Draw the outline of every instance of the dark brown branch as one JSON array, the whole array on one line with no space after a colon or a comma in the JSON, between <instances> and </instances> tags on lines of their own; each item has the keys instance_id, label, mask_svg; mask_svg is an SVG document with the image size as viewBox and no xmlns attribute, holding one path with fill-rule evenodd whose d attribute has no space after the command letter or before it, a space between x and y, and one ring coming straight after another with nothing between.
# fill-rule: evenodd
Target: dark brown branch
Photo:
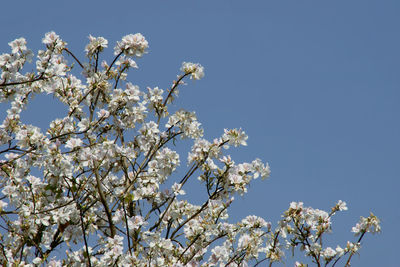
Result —
<instances>
[{"instance_id":1,"label":"dark brown branch","mask_svg":"<svg viewBox=\"0 0 400 267\"><path fill-rule=\"evenodd\" d=\"M84 67L82 63L77 59L73 53L68 50L68 48L64 48L63 50L64 50L75 59L82 69L84 69Z\"/></svg>"}]
</instances>

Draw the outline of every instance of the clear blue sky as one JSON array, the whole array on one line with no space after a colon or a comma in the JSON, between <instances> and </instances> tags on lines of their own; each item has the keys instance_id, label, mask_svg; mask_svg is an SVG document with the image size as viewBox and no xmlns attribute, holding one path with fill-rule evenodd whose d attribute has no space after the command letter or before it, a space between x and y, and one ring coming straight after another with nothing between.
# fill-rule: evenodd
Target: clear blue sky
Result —
<instances>
[{"instance_id":1,"label":"clear blue sky","mask_svg":"<svg viewBox=\"0 0 400 267\"><path fill-rule=\"evenodd\" d=\"M328 209L339 199L347 201L349 210L334 217L332 243L344 244L346 239L355 240L349 230L358 220L360 215L367 216L371 211L381 218L383 234L375 236L366 236L360 257L354 257L353 266L399 266L398 255L400 208L400 181L399 177L400 157L400 104L400 1L339 0L333 1L287 0L217 1L213 0L193 1L184 0L134 1L3 1L0 6L0 53L9 52L8 42L22 36L28 40L28 45L36 53L46 32L53 30L69 43L69 49L81 56L89 34L106 37L111 46L125 34L141 32L150 43L149 54L138 60L139 70L131 73L129 79L143 88L150 86L168 87L176 76L182 61L200 62L205 68L206 78L183 87L177 104L196 111L209 139L219 136L225 128L242 127L249 136L248 147L231 152L238 163L258 157L270 163L272 172L271 178L264 182L256 181L244 198L239 197L232 211L232 220L238 220L248 214L255 214L275 223L291 201L302 201L315 208ZM34 110L29 115L32 120L42 123L52 117L53 104L40 99L33 104ZM111 56L112 48L105 53Z\"/></svg>"}]
</instances>

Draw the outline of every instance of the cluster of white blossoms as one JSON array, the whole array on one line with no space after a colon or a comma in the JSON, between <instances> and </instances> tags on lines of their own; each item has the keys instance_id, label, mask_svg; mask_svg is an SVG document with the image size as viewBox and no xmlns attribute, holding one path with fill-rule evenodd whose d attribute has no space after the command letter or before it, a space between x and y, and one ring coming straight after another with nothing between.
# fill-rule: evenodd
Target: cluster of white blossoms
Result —
<instances>
[{"instance_id":1,"label":"cluster of white blossoms","mask_svg":"<svg viewBox=\"0 0 400 267\"><path fill-rule=\"evenodd\" d=\"M86 52L88 57L89 57L94 54L102 52L104 49L108 47L108 40L102 37L97 37L97 38L90 35L89 36L90 43L85 47L85 52Z\"/></svg>"},{"instance_id":2,"label":"cluster of white blossoms","mask_svg":"<svg viewBox=\"0 0 400 267\"><path fill-rule=\"evenodd\" d=\"M374 215L371 213L369 217L365 218L366 217L361 216L359 223L357 223L355 227L352 228L352 232L354 232L356 236L357 235L363 234L367 232L373 233L379 233L381 230L380 224L380 220Z\"/></svg>"},{"instance_id":3,"label":"cluster of white blossoms","mask_svg":"<svg viewBox=\"0 0 400 267\"><path fill-rule=\"evenodd\" d=\"M133 57L131 56L141 57L144 53L145 55L147 48L148 50L148 42L142 34L138 33L134 34L130 34L123 37L121 41L117 43L116 47L114 49L114 54L117 55L123 53L127 56Z\"/></svg>"},{"instance_id":4,"label":"cluster of white blossoms","mask_svg":"<svg viewBox=\"0 0 400 267\"><path fill-rule=\"evenodd\" d=\"M197 63L185 62L183 62L181 69L184 73L189 74L191 75L191 79L198 80L204 77L204 67Z\"/></svg>"},{"instance_id":5,"label":"cluster of white blossoms","mask_svg":"<svg viewBox=\"0 0 400 267\"><path fill-rule=\"evenodd\" d=\"M355 242L348 241L344 249L338 245L335 249L328 247L323 248L323 235L332 231L331 218L339 211L343 211L347 210L347 204L343 201L339 200L337 204L332 208L330 213L325 211L308 207L304 207L302 202L292 202L288 210L285 212L276 232L285 239L286 247L297 247L306 252L306 255L312 258L315 263L320 263L325 262L325 267L329 264L335 265L344 255L349 255L345 265L348 267L352 256L357 253L360 247L360 242L363 236L367 232L380 232L379 220L372 214L367 218L361 217L360 221L351 231L361 234L360 238ZM295 266L307 266L297 261ZM356 227L359 231L355 231Z\"/></svg>"},{"instance_id":6,"label":"cluster of white blossoms","mask_svg":"<svg viewBox=\"0 0 400 267\"><path fill-rule=\"evenodd\" d=\"M147 266L227 266L234 267L256 265L265 261L272 263L284 260L286 248L298 248L316 264L336 264L343 256L347 267L353 254L359 251L364 234L380 232L379 219L372 214L360 220L352 230L358 237L357 241L333 248L323 246L322 236L332 231L332 217L336 212L347 210L346 202L339 201L330 212L304 207L302 203L292 202L275 229L263 218L251 215L236 223L229 221L229 210L235 196L245 194L251 182L259 177L266 178L270 176L270 166L259 159L248 162L236 163L227 152L230 146L246 146L248 137L242 129L225 129L221 136L210 141L203 138L203 130L194 112L178 109L171 105L186 77L197 80L204 77L204 68L199 64L184 62L177 80L167 90L156 87L143 91L136 85L126 81L128 69L139 67L133 59L147 53L148 43L141 33L126 35L114 47L115 56L111 63L99 59L109 44L105 38L89 36L89 43L85 47L87 62L83 63L67 48L67 44L53 31L43 37L44 50L38 50L34 72L23 72L24 65L34 58L23 37L10 42L11 53L0 55L0 102L9 106L0 126L0 264L4 266ZM25 123L21 118L22 109L29 109L29 101L38 94L50 94L67 108L43 128ZM177 152L180 139L188 139L193 143L185 163ZM195 190L204 190L196 204L190 202L191 191L188 182L198 184ZM307 266L297 261L296 266Z\"/></svg>"}]
</instances>

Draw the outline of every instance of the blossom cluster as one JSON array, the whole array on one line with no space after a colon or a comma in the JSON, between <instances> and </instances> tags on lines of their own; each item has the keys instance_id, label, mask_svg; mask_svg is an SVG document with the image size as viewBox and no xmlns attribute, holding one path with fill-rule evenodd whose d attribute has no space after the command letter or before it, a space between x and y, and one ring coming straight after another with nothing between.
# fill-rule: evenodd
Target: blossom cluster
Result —
<instances>
[{"instance_id":1,"label":"blossom cluster","mask_svg":"<svg viewBox=\"0 0 400 267\"><path fill-rule=\"evenodd\" d=\"M33 52L28 49L24 37L9 43L12 53L0 55L0 102L10 105L0 126L0 263L4 266L223 266L247 266L265 261L274 262L283 260L285 247L298 247L316 263L332 263L347 255L350 263L351 256L358 251L364 234L380 232L379 219L373 215L362 219L352 230L360 238L355 242L349 242L343 247L322 247L322 236L332 230L331 221L333 214L347 209L345 202L339 201L330 212L304 207L302 203L291 203L275 230L265 219L251 215L236 223L229 221L229 209L236 196L245 194L251 182L260 177L264 179L270 176L270 166L259 159L248 162L236 163L227 152L230 146L246 146L248 137L242 129L225 129L221 136L210 141L203 138L204 131L194 112L175 108L171 105L186 77L198 80L204 77L204 68L198 63L183 62L180 75L170 88L148 87L146 91L126 80L128 70L138 68L134 59L147 54L148 42L141 33L125 35L114 47L114 59L110 62L100 61L100 57L109 45L105 38L89 36L89 42L85 48L87 62L83 63L68 49L67 44L55 32L50 32L41 40L46 48L37 52L34 72L22 73L24 65L33 59ZM64 113L58 115L44 128L24 123L21 117L22 110L28 108L30 100L38 94L50 94L66 107ZM201 203L194 204L188 199L188 182L196 179L205 196ZM186 159L177 152L180 139L189 139L193 144Z\"/></svg>"},{"instance_id":2,"label":"blossom cluster","mask_svg":"<svg viewBox=\"0 0 400 267\"><path fill-rule=\"evenodd\" d=\"M187 74L190 74L192 79L198 80L204 77L204 67L197 63L196 64L189 62L183 62L181 69L181 71L182 71Z\"/></svg>"}]
</instances>

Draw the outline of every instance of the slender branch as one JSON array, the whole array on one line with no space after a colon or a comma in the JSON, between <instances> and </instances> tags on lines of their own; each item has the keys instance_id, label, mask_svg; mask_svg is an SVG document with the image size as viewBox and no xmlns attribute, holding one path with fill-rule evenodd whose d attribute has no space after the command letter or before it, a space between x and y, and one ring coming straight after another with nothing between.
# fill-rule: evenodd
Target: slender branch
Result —
<instances>
[{"instance_id":1,"label":"slender branch","mask_svg":"<svg viewBox=\"0 0 400 267\"><path fill-rule=\"evenodd\" d=\"M350 266L350 262L352 257L354 254L355 253L351 252L347 261L345 265L345 267L346 267ZM357 242L357 244L359 244L364 236L366 232L364 231L360 236L360 237Z\"/></svg>"},{"instance_id":2,"label":"slender branch","mask_svg":"<svg viewBox=\"0 0 400 267\"><path fill-rule=\"evenodd\" d=\"M118 85L118 83L120 79L122 74L127 68L126 66L124 67L123 67L118 76L115 82L114 89L116 89Z\"/></svg>"},{"instance_id":3,"label":"slender branch","mask_svg":"<svg viewBox=\"0 0 400 267\"><path fill-rule=\"evenodd\" d=\"M64 48L63 50L65 51L75 59L82 69L84 69L84 67L82 63L77 59L73 53L68 50L68 48Z\"/></svg>"},{"instance_id":4,"label":"slender branch","mask_svg":"<svg viewBox=\"0 0 400 267\"><path fill-rule=\"evenodd\" d=\"M84 226L84 222L83 218L84 216L81 205L77 202L76 203L80 212L80 217L82 232L84 240L86 252L88 260L88 262L87 266L89 267L93 266L91 264L90 254L88 246L88 244L86 236L86 231Z\"/></svg>"},{"instance_id":5,"label":"slender branch","mask_svg":"<svg viewBox=\"0 0 400 267\"><path fill-rule=\"evenodd\" d=\"M116 61L123 53L123 51L121 51L114 59L111 64L108 68L106 72L106 76L108 74L111 69L113 65Z\"/></svg>"},{"instance_id":6,"label":"slender branch","mask_svg":"<svg viewBox=\"0 0 400 267\"><path fill-rule=\"evenodd\" d=\"M209 200L213 198L218 192L216 192L213 196L202 205L202 207L191 216L189 217L176 228L172 233L170 238L172 239L179 230L187 223L199 215L208 205L209 204Z\"/></svg>"},{"instance_id":7,"label":"slender branch","mask_svg":"<svg viewBox=\"0 0 400 267\"><path fill-rule=\"evenodd\" d=\"M38 76L38 77L31 80L24 81L18 82L13 82L0 84L0 87L3 87L15 85L19 85L28 83L32 83L37 81L44 80L52 78L53 77L43 77L43 75L42 75Z\"/></svg>"},{"instance_id":8,"label":"slender branch","mask_svg":"<svg viewBox=\"0 0 400 267\"><path fill-rule=\"evenodd\" d=\"M272 248L273 251L275 251L277 243L278 243L278 238L280 234L280 231L278 231L275 236L274 238L274 242ZM270 258L270 260L269 267L271 267L273 263L273 260L272 262Z\"/></svg>"},{"instance_id":9,"label":"slender branch","mask_svg":"<svg viewBox=\"0 0 400 267\"><path fill-rule=\"evenodd\" d=\"M164 106L166 105L169 98L172 94L173 92L183 79L184 78L190 74L191 73L185 73L185 74L180 76L176 82L175 81L172 87L169 91L169 93L163 103L163 107Z\"/></svg>"},{"instance_id":10,"label":"slender branch","mask_svg":"<svg viewBox=\"0 0 400 267\"><path fill-rule=\"evenodd\" d=\"M94 172L96 180L96 187L99 194L100 200L103 205L108 220L109 226L111 233L111 237L114 237L116 233L115 226L112 220L112 217L111 212L107 204L107 202L103 191L102 186L100 179L100 173L99 175L98 170L95 165L94 168Z\"/></svg>"},{"instance_id":11,"label":"slender branch","mask_svg":"<svg viewBox=\"0 0 400 267\"><path fill-rule=\"evenodd\" d=\"M96 55L95 53L96 57L95 64L95 73L97 73L98 67L99 52L100 52L98 48L96 51Z\"/></svg>"},{"instance_id":12,"label":"slender branch","mask_svg":"<svg viewBox=\"0 0 400 267\"><path fill-rule=\"evenodd\" d=\"M123 209L125 220L126 233L127 237L128 247L130 253L132 256L132 250L130 242L130 238L129 227L127 215L125 207L125 204L123 200L122 205L123 203Z\"/></svg>"}]
</instances>

